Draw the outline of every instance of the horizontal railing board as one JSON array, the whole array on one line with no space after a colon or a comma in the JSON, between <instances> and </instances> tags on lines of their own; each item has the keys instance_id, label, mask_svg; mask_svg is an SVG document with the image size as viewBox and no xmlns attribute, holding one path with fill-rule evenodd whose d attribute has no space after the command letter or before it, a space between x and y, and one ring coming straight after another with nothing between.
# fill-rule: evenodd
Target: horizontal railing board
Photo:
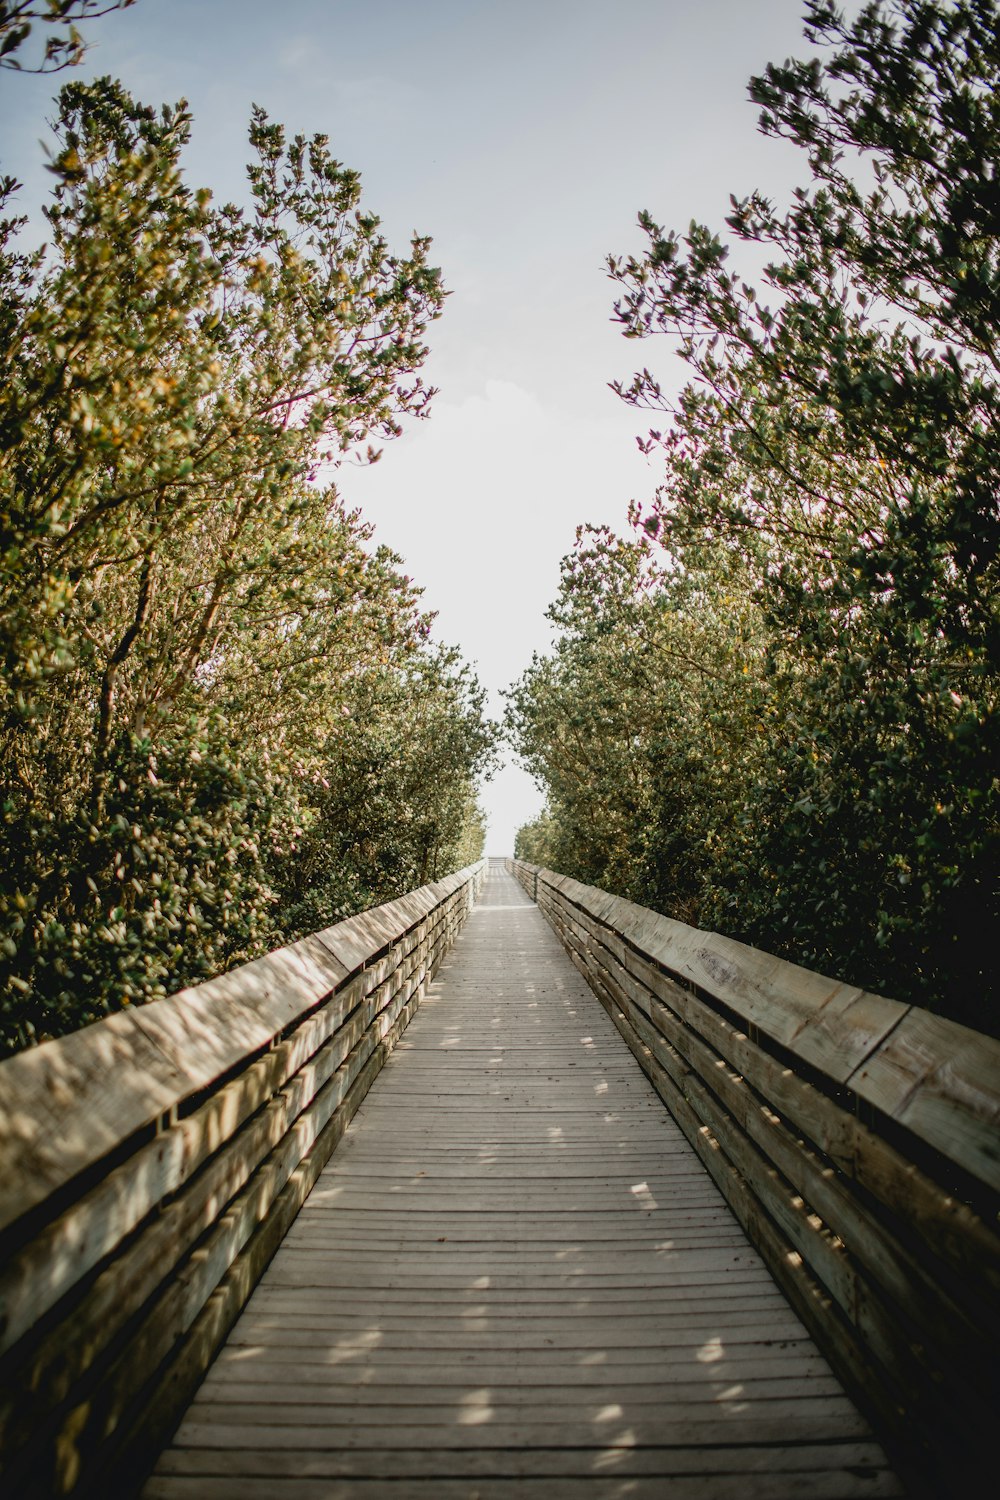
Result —
<instances>
[{"instance_id":1,"label":"horizontal railing board","mask_svg":"<svg viewBox=\"0 0 1000 1500\"><path fill-rule=\"evenodd\" d=\"M965 1170L1000 1192L1000 1042L944 1018L913 1007L893 1034L849 1080L849 1086L863 1099L930 1144Z\"/></svg>"},{"instance_id":2,"label":"horizontal railing board","mask_svg":"<svg viewBox=\"0 0 1000 1500\"><path fill-rule=\"evenodd\" d=\"M0 1089L16 1073L20 1136L5 1143L6 1159L26 1176L44 1126L62 1102L81 1136L85 1125L78 1099L59 1095L73 1076L91 1088L96 1059L118 1058L126 1068L125 1100L141 1100L137 1063L149 1060L152 1076L148 1124L158 1123L158 1134L143 1133L126 1107L118 1139L109 1139L107 1113L96 1120L95 1142L78 1145L46 1196L23 1194L21 1217L8 1226L7 1243L29 1238L1 1271L0 1444L7 1482L15 1493L104 1493L127 1460L155 1456L149 1435L164 1419L166 1386L175 1391L201 1377L208 1330L242 1287L244 1299L277 1242L268 1217L310 1173L310 1152L332 1147L410 1016L473 903L485 866L466 870L257 962L249 978L238 970L147 1008L157 1018L147 1031L136 1025L143 1012L114 1017L79 1034L41 1047L30 1058L49 1052L46 1069L0 1064ZM24 1081L54 1076L60 1085L33 1098ZM51 1068L53 1053L67 1050L73 1066Z\"/></svg>"},{"instance_id":3,"label":"horizontal railing board","mask_svg":"<svg viewBox=\"0 0 1000 1500\"><path fill-rule=\"evenodd\" d=\"M264 1047L278 1033L331 992L344 975L329 953L315 944L296 944L198 986L138 1009L101 1020L72 1035L8 1059L0 1072L4 1112L0 1122L0 1228L118 1148L124 1141Z\"/></svg>"},{"instance_id":4,"label":"horizontal railing board","mask_svg":"<svg viewBox=\"0 0 1000 1500\"><path fill-rule=\"evenodd\" d=\"M348 973L368 962L398 936L401 927L412 928L442 901L460 887L462 871L376 908L317 932L314 937L336 957Z\"/></svg>"},{"instance_id":5,"label":"horizontal railing board","mask_svg":"<svg viewBox=\"0 0 1000 1500\"><path fill-rule=\"evenodd\" d=\"M713 932L704 932L571 880L544 872L541 879L591 912L680 979L708 993L739 1014L746 1024L766 1032L776 1043L792 1051L839 1082L844 1082L904 1017L907 1005L846 985Z\"/></svg>"},{"instance_id":6,"label":"horizontal railing board","mask_svg":"<svg viewBox=\"0 0 1000 1500\"><path fill-rule=\"evenodd\" d=\"M538 879L607 924L665 969L709 995L834 1083L840 1083L1000 1195L1000 1042L947 1019L846 986L713 933L706 934L565 877L540 870ZM811 996L818 1009L811 1021L806 1005ZM826 1062L832 1048L835 1061Z\"/></svg>"},{"instance_id":7,"label":"horizontal railing board","mask_svg":"<svg viewBox=\"0 0 1000 1500\"><path fill-rule=\"evenodd\" d=\"M202 1091L321 1002L348 976L455 890L453 877L432 887L420 902L391 902L170 997L105 1018L55 1042L47 1042L5 1061L0 1072L0 1230L191 1096Z\"/></svg>"},{"instance_id":8,"label":"horizontal railing board","mask_svg":"<svg viewBox=\"0 0 1000 1500\"><path fill-rule=\"evenodd\" d=\"M181 1119L120 1166L27 1245L0 1273L0 1352L10 1347L73 1285L131 1232L163 1197L174 1194L213 1155L211 1172L219 1174L225 1153L235 1147L237 1130L252 1116L271 1107L278 1089L292 1087L306 1066L314 1065L321 1049L340 1062L389 997L378 998L380 967L362 972L319 1013L306 1019L287 1041L265 1055L186 1118ZM164 1254L172 1242L164 1240Z\"/></svg>"},{"instance_id":9,"label":"horizontal railing board","mask_svg":"<svg viewBox=\"0 0 1000 1500\"><path fill-rule=\"evenodd\" d=\"M967 1493L991 1461L992 1414L1000 1397L996 1344L1000 1334L1000 1238L997 1234L995 1177L1000 1045L942 1018L844 986L712 934L702 934L572 880L514 862L513 871L547 916L807 1324L885 1432L919 1493Z\"/></svg>"}]
</instances>

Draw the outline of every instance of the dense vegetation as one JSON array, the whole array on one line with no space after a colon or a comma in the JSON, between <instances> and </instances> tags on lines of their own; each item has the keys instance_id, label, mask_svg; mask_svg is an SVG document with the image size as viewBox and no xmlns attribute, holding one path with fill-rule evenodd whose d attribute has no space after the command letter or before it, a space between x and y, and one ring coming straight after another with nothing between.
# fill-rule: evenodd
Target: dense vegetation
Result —
<instances>
[{"instance_id":1,"label":"dense vegetation","mask_svg":"<svg viewBox=\"0 0 1000 1500\"><path fill-rule=\"evenodd\" d=\"M490 764L492 735L477 682L452 652L431 643L416 588L322 476L342 455L367 450L425 411L432 393L420 381L425 328L442 307L443 291L423 238L395 256L361 203L358 176L331 158L325 138L290 138L258 110L251 121L250 207L220 206L185 183L179 159L191 125L184 105L154 113L109 79L68 83L59 95L47 248L20 251L16 218L3 222L0 267L0 652L2 656L0 865L0 1045L9 1049L160 994L469 862L482 848L474 781Z\"/></svg>"},{"instance_id":2,"label":"dense vegetation","mask_svg":"<svg viewBox=\"0 0 1000 1500\"><path fill-rule=\"evenodd\" d=\"M643 214L646 253L609 262L621 294L615 310L627 337L671 336L691 379L673 404L647 369L619 392L629 403L669 415L644 444L663 453L664 479L651 505L633 508L631 538L584 531L551 614L562 630L553 655L537 659L512 692L509 719L523 758L549 794L547 814L518 835L518 853L708 927L993 1030L990 963L997 935L998 482L1000 475L1000 27L994 0L878 0L849 23L825 0L809 0L806 37L823 48L819 59L771 67L751 84L764 131L802 147L812 176L783 212L759 194L731 203L730 243L760 246L769 258L759 290L729 267L729 244L702 225L671 235Z\"/></svg>"}]
</instances>

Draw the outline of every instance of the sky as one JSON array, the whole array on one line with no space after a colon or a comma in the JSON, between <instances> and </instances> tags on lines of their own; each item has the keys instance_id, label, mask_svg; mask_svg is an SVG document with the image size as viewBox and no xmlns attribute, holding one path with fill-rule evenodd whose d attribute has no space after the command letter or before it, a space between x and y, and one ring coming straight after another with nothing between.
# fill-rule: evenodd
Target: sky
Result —
<instances>
[{"instance_id":1,"label":"sky","mask_svg":"<svg viewBox=\"0 0 1000 1500\"><path fill-rule=\"evenodd\" d=\"M550 642L545 612L557 592L560 562L583 522L626 529L629 501L653 494L658 466L635 447L647 424L608 388L648 364L669 390L678 388L684 371L668 344L625 341L614 323L606 257L643 248L636 215L644 208L664 227L684 230L693 218L721 230L730 199L758 187L780 202L807 174L798 151L760 136L746 82L770 61L811 54L803 35L799 0L364 0L139 0L133 7L83 27L92 46L77 77L111 73L147 104L188 99L195 119L187 176L222 200L245 197L246 127L252 102L296 133L326 133L336 157L361 173L366 207L380 216L391 248L404 250L413 231L429 235L449 292L442 318L430 327L426 379L439 389L429 421L409 425L375 466L343 465L335 478L342 495L376 525L376 538L397 552L437 616L436 633L475 663L497 716L507 687ZM59 77L0 76L0 168L23 182L20 209L34 218L48 188L42 146ZM543 796L507 751L507 765L484 790L489 854L511 853L516 828L539 811Z\"/></svg>"}]
</instances>

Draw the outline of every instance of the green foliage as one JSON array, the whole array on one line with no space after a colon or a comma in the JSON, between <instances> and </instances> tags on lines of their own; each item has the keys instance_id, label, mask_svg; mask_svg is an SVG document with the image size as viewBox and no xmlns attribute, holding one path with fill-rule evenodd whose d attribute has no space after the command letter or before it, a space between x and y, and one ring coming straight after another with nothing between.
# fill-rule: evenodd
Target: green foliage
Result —
<instances>
[{"instance_id":1,"label":"green foliage","mask_svg":"<svg viewBox=\"0 0 1000 1500\"><path fill-rule=\"evenodd\" d=\"M698 924L706 877L712 863L711 826L723 818L734 775L744 774L758 752L759 708L753 686L761 649L754 612L739 593L731 559L715 575L661 567L648 536L623 541L604 529L583 528L574 554L564 560L561 591L548 616L561 630L553 656L536 660L508 695L507 727L525 764L548 795L548 811L526 836L544 857L533 860L588 882L604 885L649 905L669 900L671 915Z\"/></svg>"},{"instance_id":2,"label":"green foliage","mask_svg":"<svg viewBox=\"0 0 1000 1500\"><path fill-rule=\"evenodd\" d=\"M556 825L551 812L546 808L534 819L518 828L515 835L514 858L544 868L555 868L553 861L553 836Z\"/></svg>"},{"instance_id":3,"label":"green foliage","mask_svg":"<svg viewBox=\"0 0 1000 1500\"><path fill-rule=\"evenodd\" d=\"M760 291L729 268L730 246L702 225L668 235L645 214L646 254L609 262L622 291L615 311L628 337L671 336L694 377L673 404L647 369L619 392L627 401L670 417L642 446L663 452L665 479L651 507L633 516L641 539L660 548L656 583L616 616L610 643L593 653L576 612L551 664L537 664L519 689L521 747L549 790L554 819L586 874L683 916L983 1027L995 1028L986 958L997 932L998 630L1000 275L994 179L1000 169L998 9L986 1L872 3L849 23L824 0L811 0L806 35L830 50L824 59L772 67L751 85L766 130L805 149L813 178L783 213L758 194L733 204L728 226L736 240L762 245L771 256ZM593 769L580 776L590 798L581 812L552 767L553 727L538 727L559 696L576 704L574 732ZM620 666L640 644L650 688ZM677 621L678 639L649 634L649 614ZM675 650L686 639L703 670L682 669ZM625 803L627 759L642 794ZM597 707L597 683L616 707ZM635 715L630 757L623 735Z\"/></svg>"},{"instance_id":4,"label":"green foliage","mask_svg":"<svg viewBox=\"0 0 1000 1500\"><path fill-rule=\"evenodd\" d=\"M190 742L161 742L154 751L148 742L126 737L113 748L114 787L99 825L88 821L87 808L78 806L62 817L8 818L3 853L19 877L7 908L4 937L7 1044L62 1033L124 1005L155 998L175 988L178 973L191 980L218 972L233 953L254 952L272 931L271 900L254 834L266 832L274 815L273 791L236 764L221 726L207 724L201 750Z\"/></svg>"},{"instance_id":5,"label":"green foliage","mask_svg":"<svg viewBox=\"0 0 1000 1500\"><path fill-rule=\"evenodd\" d=\"M76 26L76 22L93 19L133 5L136 0L0 0L0 66L19 71L42 73L55 72L80 63L88 47ZM36 21L50 27L65 25L64 31L50 30L46 37L42 56L34 66L28 67L16 55L29 39Z\"/></svg>"},{"instance_id":6,"label":"green foliage","mask_svg":"<svg viewBox=\"0 0 1000 1500\"><path fill-rule=\"evenodd\" d=\"M485 831L474 797L474 777L492 769L494 732L484 717L484 693L467 667L462 667L453 651L426 649L401 668L371 670L354 681L354 702L349 714L331 724L320 767L300 787L293 859L283 859L275 877L285 932L298 937L378 901L431 881L481 857Z\"/></svg>"},{"instance_id":7,"label":"green foliage","mask_svg":"<svg viewBox=\"0 0 1000 1500\"><path fill-rule=\"evenodd\" d=\"M165 991L445 871L466 848L473 781L490 763L492 734L477 685L452 654L430 647L415 588L331 487L317 483L316 468L400 432L403 417L424 415L432 394L420 381L424 330L444 301L439 272L427 265L428 240L415 238L405 256L393 255L361 202L358 176L331 158L324 137L289 139L258 110L252 120L251 211L222 206L184 184L179 159L191 122L183 104L156 114L107 78L60 91L49 250L25 257L15 248L16 221L6 222L0 274L0 650L3 658L0 936L4 1045L16 1046Z\"/></svg>"}]
</instances>

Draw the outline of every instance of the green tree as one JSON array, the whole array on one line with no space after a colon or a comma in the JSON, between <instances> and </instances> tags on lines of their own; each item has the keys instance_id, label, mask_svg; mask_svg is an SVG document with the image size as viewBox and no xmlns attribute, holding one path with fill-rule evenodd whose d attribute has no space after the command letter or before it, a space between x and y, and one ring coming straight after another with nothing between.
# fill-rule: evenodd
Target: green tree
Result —
<instances>
[{"instance_id":1,"label":"green tree","mask_svg":"<svg viewBox=\"0 0 1000 1500\"><path fill-rule=\"evenodd\" d=\"M556 868L553 852L554 817L550 810L546 807L536 818L518 828L515 835L514 850L514 858L528 863L547 868Z\"/></svg>"},{"instance_id":2,"label":"green tree","mask_svg":"<svg viewBox=\"0 0 1000 1500\"><path fill-rule=\"evenodd\" d=\"M39 73L55 72L80 63L88 47L75 23L97 18L115 10L130 7L136 0L0 0L0 67ZM42 55L35 65L27 68L16 55L28 40L37 21L49 28ZM62 31L50 30L57 26L66 26Z\"/></svg>"},{"instance_id":3,"label":"green tree","mask_svg":"<svg viewBox=\"0 0 1000 1500\"><path fill-rule=\"evenodd\" d=\"M628 337L668 336L691 374L675 402L648 368L618 390L628 402L667 417L642 443L663 456L664 480L651 505L633 510L638 548L657 547L645 564L649 587L620 586L628 543L567 567L556 615L566 633L514 690L511 722L524 757L549 795L549 860L670 912L984 1027L996 1028L987 957L997 926L998 405L1000 257L994 181L1000 171L998 11L989 0L878 0L849 22L824 0L811 0L805 32L826 55L770 68L750 85L767 133L784 136L805 150L812 179L782 212L760 194L732 203L728 240L699 225L668 234L645 213L646 253L609 261L620 291L615 313ZM731 268L741 242L770 256L759 287Z\"/></svg>"},{"instance_id":4,"label":"green tree","mask_svg":"<svg viewBox=\"0 0 1000 1500\"><path fill-rule=\"evenodd\" d=\"M484 691L453 650L428 647L416 652L408 647L402 660L361 666L341 688L339 712L329 721L326 742L302 789L294 860L283 860L274 873L285 930L300 936L328 923L332 914L345 915L436 879L481 857L485 829L475 799L475 783L491 774L495 763L495 727L484 717Z\"/></svg>"},{"instance_id":5,"label":"green tree","mask_svg":"<svg viewBox=\"0 0 1000 1500\"><path fill-rule=\"evenodd\" d=\"M548 797L548 813L526 838L536 849L544 839L544 864L666 910L680 919L698 923L719 831L730 819L733 783L759 753L759 704L754 682L762 648L755 614L743 596L736 560L722 557L715 569L663 568L647 535L621 540L604 528L581 528L576 551L564 560L559 597L548 614L560 633L551 657L538 657L508 695L507 726L522 759Z\"/></svg>"},{"instance_id":6,"label":"green tree","mask_svg":"<svg viewBox=\"0 0 1000 1500\"><path fill-rule=\"evenodd\" d=\"M647 254L610 263L624 291L616 312L629 335L672 334L694 374L663 437L667 478L646 524L682 562L707 541L740 553L772 634L765 671L785 703L767 773L747 790L738 857L719 876L709 911L749 937L986 1025L982 936L996 928L997 798L997 463L1000 267L993 182L1000 154L998 12L986 1L872 3L850 23L824 0L811 0L805 34L831 51L824 59L773 66L751 84L765 132L789 139L806 151L813 180L783 213L758 194L734 205L728 225L736 238L771 250L763 295L730 270L724 241L697 224L684 236L667 235L646 215ZM656 378L644 370L622 394L638 406L666 407Z\"/></svg>"},{"instance_id":7,"label":"green tree","mask_svg":"<svg viewBox=\"0 0 1000 1500\"><path fill-rule=\"evenodd\" d=\"M6 222L0 276L0 652L4 893L0 897L6 1044L14 1046L163 992L303 930L292 900L303 843L331 824L332 799L348 821L369 794L365 779L342 774L374 731L391 738L395 715L412 715L382 781L379 837L399 823L436 744L454 750L447 795L466 803L490 742L477 691L454 659L430 648L417 590L317 471L398 434L406 416L424 416L433 393L420 380L425 330L444 298L425 238L394 256L361 201L359 177L331 157L325 138L292 137L255 110L250 210L214 205L209 191L188 188L179 165L191 120L183 104L156 114L105 78L61 90L49 249L26 255L16 249L17 220ZM400 889L417 868L442 867L460 841L455 814L426 796L427 859L390 859L376 876L341 828L342 867L313 899L314 926ZM420 719L415 704L432 678L438 711Z\"/></svg>"}]
</instances>

